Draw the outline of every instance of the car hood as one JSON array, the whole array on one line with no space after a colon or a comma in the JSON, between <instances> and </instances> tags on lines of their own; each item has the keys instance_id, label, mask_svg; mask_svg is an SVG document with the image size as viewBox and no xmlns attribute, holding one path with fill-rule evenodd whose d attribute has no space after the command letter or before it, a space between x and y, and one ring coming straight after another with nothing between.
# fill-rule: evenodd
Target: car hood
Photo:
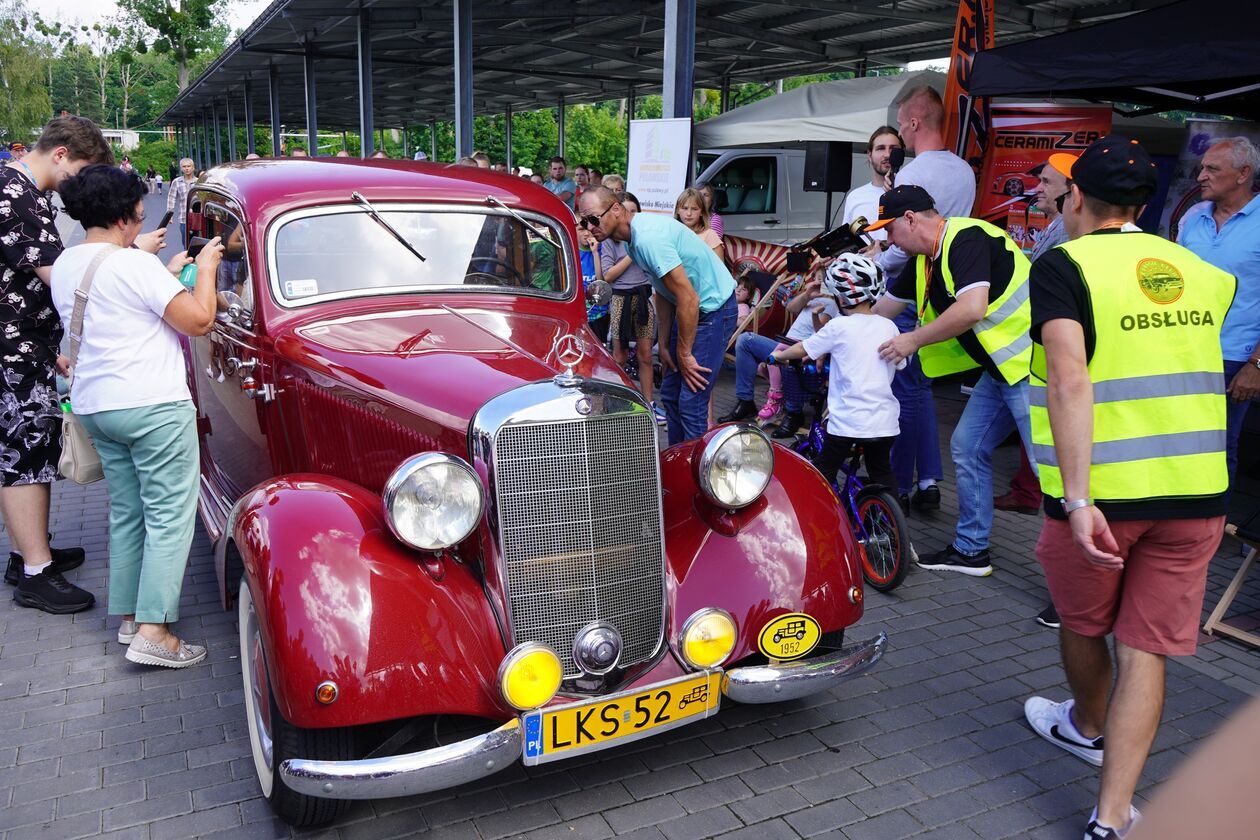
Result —
<instances>
[{"instance_id":1,"label":"car hood","mask_svg":"<svg viewBox=\"0 0 1260 840\"><path fill-rule=\"evenodd\" d=\"M488 399L523 384L552 377L565 370L556 360L553 346L557 337L574 331L582 340L586 355L574 370L584 376L625 384L629 382L585 326L576 331L569 320L549 315L496 309L440 306L431 308L366 312L308 322L288 328L276 336L276 353L314 372L318 383L328 387L346 386L450 429L465 433L470 418Z\"/></svg>"}]
</instances>

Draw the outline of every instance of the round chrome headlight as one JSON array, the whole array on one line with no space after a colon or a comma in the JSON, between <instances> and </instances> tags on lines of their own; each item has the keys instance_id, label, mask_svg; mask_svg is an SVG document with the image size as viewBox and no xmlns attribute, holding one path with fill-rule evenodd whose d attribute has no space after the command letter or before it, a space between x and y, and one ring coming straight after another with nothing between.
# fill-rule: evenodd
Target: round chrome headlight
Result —
<instances>
[{"instance_id":1,"label":"round chrome headlight","mask_svg":"<svg viewBox=\"0 0 1260 840\"><path fill-rule=\"evenodd\" d=\"M408 458L395 470L386 483L384 491L384 503L387 521L392 532L402 542L421 550L438 550L457 544L466 538L476 526L481 516L484 504L483 486L472 467L460 458L442 453L429 452Z\"/></svg>"},{"instance_id":2,"label":"round chrome headlight","mask_svg":"<svg viewBox=\"0 0 1260 840\"><path fill-rule=\"evenodd\" d=\"M723 508L736 509L745 507L761 496L770 480L774 464L773 447L759 427L745 425L727 426L715 433L705 446L700 458L698 476L701 489L710 500Z\"/></svg>"}]
</instances>

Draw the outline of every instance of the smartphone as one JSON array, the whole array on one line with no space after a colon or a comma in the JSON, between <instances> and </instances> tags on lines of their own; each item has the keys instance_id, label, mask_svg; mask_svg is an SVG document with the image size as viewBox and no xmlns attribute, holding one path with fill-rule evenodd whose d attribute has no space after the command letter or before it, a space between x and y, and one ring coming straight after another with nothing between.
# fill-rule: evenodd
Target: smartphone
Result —
<instances>
[{"instance_id":1,"label":"smartphone","mask_svg":"<svg viewBox=\"0 0 1260 840\"><path fill-rule=\"evenodd\" d=\"M159 230L167 229L173 217L174 213L173 211L167 211L161 219L157 228Z\"/></svg>"},{"instance_id":2,"label":"smartphone","mask_svg":"<svg viewBox=\"0 0 1260 840\"><path fill-rule=\"evenodd\" d=\"M202 249L210 240L203 237L194 236L189 239L187 249L187 257L195 259Z\"/></svg>"}]
</instances>

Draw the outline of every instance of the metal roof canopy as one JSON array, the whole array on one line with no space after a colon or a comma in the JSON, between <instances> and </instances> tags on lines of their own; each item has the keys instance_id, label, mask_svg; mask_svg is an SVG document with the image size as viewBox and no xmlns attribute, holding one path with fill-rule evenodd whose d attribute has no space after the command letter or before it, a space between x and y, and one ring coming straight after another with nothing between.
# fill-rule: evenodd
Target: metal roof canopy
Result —
<instances>
[{"instance_id":1,"label":"metal roof canopy","mask_svg":"<svg viewBox=\"0 0 1260 840\"><path fill-rule=\"evenodd\" d=\"M660 91L662 85L667 8L690 5L689 0L624 0L614 5L580 0L276 0L163 113L160 122L196 125L210 106L223 107L229 97L244 106L238 112L261 123L307 124L307 98L316 100L316 121L321 129L359 129L361 101L370 101L370 125L399 127L452 118L456 106L454 12L458 3L471 5L472 91L459 91L477 114L553 108L562 96L569 105ZM766 81L794 75L849 69L859 72L944 55L953 37L958 0L782 0L778 3L743 0L695 0L694 84L717 89L733 82ZM998 0L996 32L1000 44L1162 5L1169 0ZM359 49L360 38L370 46L370 98L360 96ZM276 109L269 100L269 76L277 80ZM313 67L314 91L306 89L303 72Z\"/></svg>"}]
</instances>

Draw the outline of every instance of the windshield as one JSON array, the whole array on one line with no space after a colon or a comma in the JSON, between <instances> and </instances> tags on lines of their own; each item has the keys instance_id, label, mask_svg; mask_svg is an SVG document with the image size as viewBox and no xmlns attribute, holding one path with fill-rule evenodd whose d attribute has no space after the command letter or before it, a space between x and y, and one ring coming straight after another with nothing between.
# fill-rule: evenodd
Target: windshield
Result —
<instances>
[{"instance_id":1,"label":"windshield","mask_svg":"<svg viewBox=\"0 0 1260 840\"><path fill-rule=\"evenodd\" d=\"M366 212L350 209L299 217L283 223L274 238L275 289L283 303L299 303L316 297L384 294L438 287L464 286L491 289L520 289L528 292L563 295L568 287L564 256L534 230L508 215L489 212L451 212L408 210L383 210L378 205L381 217L426 258L422 261ZM559 230L547 228L549 237L559 240Z\"/></svg>"}]
</instances>

